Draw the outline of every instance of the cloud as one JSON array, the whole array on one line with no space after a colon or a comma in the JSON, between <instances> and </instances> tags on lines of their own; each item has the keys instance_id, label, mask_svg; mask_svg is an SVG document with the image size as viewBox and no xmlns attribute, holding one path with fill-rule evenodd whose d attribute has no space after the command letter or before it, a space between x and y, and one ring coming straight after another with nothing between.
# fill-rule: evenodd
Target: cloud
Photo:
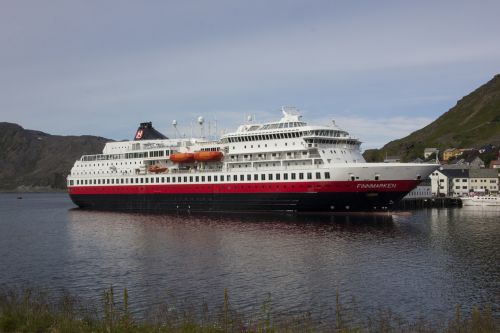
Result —
<instances>
[{"instance_id":1,"label":"cloud","mask_svg":"<svg viewBox=\"0 0 500 333\"><path fill-rule=\"evenodd\" d=\"M500 25L496 17L498 6L495 2L485 2L481 7L474 3L429 3L425 6L380 2L354 6L348 2L329 1L310 3L299 1L285 2L253 1L249 3L236 3L232 1L162 2L146 5L133 2L108 3L62 2L26 5L11 1L0 14L0 73L0 118L57 133L90 133L122 138L141 121L151 119L169 123L174 118L188 124L190 116L218 114L219 123L230 128L239 123L245 113L259 113L261 118L269 117L280 105L292 103L306 108L318 119L333 109L351 111L337 113L342 116L350 115L371 120L373 111L386 119L407 118L426 112L425 116L435 115L477 83L491 76L500 63L500 43L495 42ZM458 88L457 81L466 83Z\"/></svg>"}]
</instances>

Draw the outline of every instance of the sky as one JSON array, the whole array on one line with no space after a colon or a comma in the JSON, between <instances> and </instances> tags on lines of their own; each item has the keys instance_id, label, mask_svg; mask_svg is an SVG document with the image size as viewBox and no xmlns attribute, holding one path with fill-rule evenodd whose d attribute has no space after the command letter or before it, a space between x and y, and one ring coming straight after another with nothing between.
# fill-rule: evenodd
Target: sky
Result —
<instances>
[{"instance_id":1,"label":"sky","mask_svg":"<svg viewBox=\"0 0 500 333\"><path fill-rule=\"evenodd\" d=\"M158 130L170 136L176 136L172 121L177 120L179 132L188 135L201 133L195 119L202 115L206 120L205 135L209 124L213 135L216 121L218 133L233 131L250 115L254 115L257 122L279 120L281 105L299 107L306 122L326 125L334 119L336 124L362 140L364 149L380 147L392 140L403 137L431 122L456 104L458 100L500 73L500 1L331 1L236 0L184 1L70 0L58 1L0 0L0 121L15 122L26 128L62 135L97 135L116 140L132 139L139 122L151 121Z\"/></svg>"}]
</instances>

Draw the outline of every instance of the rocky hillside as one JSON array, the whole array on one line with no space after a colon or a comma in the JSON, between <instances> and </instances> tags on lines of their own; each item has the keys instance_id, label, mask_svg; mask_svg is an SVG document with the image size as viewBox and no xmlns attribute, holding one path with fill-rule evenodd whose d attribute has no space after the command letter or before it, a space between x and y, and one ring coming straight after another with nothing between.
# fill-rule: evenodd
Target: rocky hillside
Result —
<instances>
[{"instance_id":1,"label":"rocky hillside","mask_svg":"<svg viewBox=\"0 0 500 333\"><path fill-rule=\"evenodd\" d=\"M0 190L17 190L56 189L65 189L65 179L75 160L84 154L93 154L101 152L105 143L110 140L101 137L87 136L56 136L33 130L27 130L16 124L0 122Z\"/></svg>"},{"instance_id":2,"label":"rocky hillside","mask_svg":"<svg viewBox=\"0 0 500 333\"><path fill-rule=\"evenodd\" d=\"M367 161L381 161L386 156L400 156L404 162L423 156L423 152L426 147L437 147L442 152L447 148L477 148L490 143L496 146L500 146L500 73L491 80L457 102L455 106L432 123L404 138L390 142L380 149L369 150L365 151L364 156Z\"/></svg>"}]
</instances>

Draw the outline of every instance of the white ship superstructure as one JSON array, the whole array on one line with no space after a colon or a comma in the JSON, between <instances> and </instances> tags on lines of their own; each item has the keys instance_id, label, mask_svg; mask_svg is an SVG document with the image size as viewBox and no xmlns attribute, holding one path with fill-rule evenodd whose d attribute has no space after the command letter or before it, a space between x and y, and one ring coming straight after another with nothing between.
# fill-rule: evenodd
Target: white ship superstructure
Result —
<instances>
[{"instance_id":1,"label":"white ship superstructure","mask_svg":"<svg viewBox=\"0 0 500 333\"><path fill-rule=\"evenodd\" d=\"M198 138L168 139L152 128L151 123L142 123L133 141L107 143L102 154L82 156L75 164L68 178L69 193L74 202L82 208L132 210L190 210L213 211L241 210L320 211L384 210L400 199L438 167L434 164L366 163L361 153L359 140L332 123L327 125L309 125L304 122L296 109L282 108L283 116L279 121L260 124L248 123L214 141Z\"/></svg>"}]
</instances>

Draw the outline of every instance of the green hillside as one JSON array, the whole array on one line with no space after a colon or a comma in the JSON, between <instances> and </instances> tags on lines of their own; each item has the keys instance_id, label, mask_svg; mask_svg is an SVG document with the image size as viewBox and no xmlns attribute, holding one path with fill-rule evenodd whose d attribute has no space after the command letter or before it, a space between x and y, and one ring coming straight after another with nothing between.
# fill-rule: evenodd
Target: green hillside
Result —
<instances>
[{"instance_id":1,"label":"green hillside","mask_svg":"<svg viewBox=\"0 0 500 333\"><path fill-rule=\"evenodd\" d=\"M402 157L402 161L410 161L418 157L422 157L425 147L432 147L439 148L441 152L448 148L478 148L489 143L500 147L500 73L491 80L457 102L455 106L432 123L404 138L390 142L380 149L367 150L364 154L366 161L382 161L386 155Z\"/></svg>"},{"instance_id":2,"label":"green hillside","mask_svg":"<svg viewBox=\"0 0 500 333\"><path fill-rule=\"evenodd\" d=\"M65 189L66 177L75 161L84 154L93 154L101 152L105 143L110 140L104 138L91 136L60 136L50 135L39 131L27 130L16 124L0 122L0 190L13 190L22 187L29 191L37 188L52 189Z\"/></svg>"}]
</instances>

